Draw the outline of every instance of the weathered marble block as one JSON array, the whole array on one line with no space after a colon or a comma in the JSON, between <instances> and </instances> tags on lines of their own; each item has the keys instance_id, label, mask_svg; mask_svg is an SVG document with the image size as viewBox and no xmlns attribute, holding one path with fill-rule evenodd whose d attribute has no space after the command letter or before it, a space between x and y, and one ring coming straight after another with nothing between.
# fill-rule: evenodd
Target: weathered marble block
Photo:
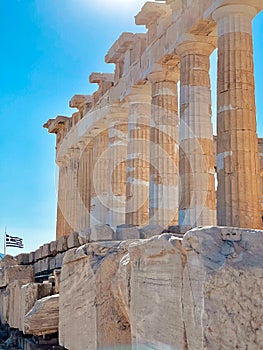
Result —
<instances>
[{"instance_id":1,"label":"weathered marble block","mask_svg":"<svg viewBox=\"0 0 263 350\"><path fill-rule=\"evenodd\" d=\"M79 239L79 233L77 232L73 232L68 236L67 241L67 245L69 249L76 247L79 247L80 246Z\"/></svg>"},{"instance_id":2,"label":"weathered marble block","mask_svg":"<svg viewBox=\"0 0 263 350\"><path fill-rule=\"evenodd\" d=\"M21 319L21 288L23 284L23 282L15 280L9 284L7 288L8 294L8 299L5 301L8 302L8 325L12 328L18 328L20 327Z\"/></svg>"},{"instance_id":3,"label":"weathered marble block","mask_svg":"<svg viewBox=\"0 0 263 350\"><path fill-rule=\"evenodd\" d=\"M10 266L18 265L18 262L16 258L10 255L6 255L0 262L0 269L3 269Z\"/></svg>"},{"instance_id":4,"label":"weathered marble block","mask_svg":"<svg viewBox=\"0 0 263 350\"><path fill-rule=\"evenodd\" d=\"M17 254L16 258L19 265L25 265L29 264L29 254L23 253L18 255Z\"/></svg>"},{"instance_id":5,"label":"weathered marble block","mask_svg":"<svg viewBox=\"0 0 263 350\"><path fill-rule=\"evenodd\" d=\"M67 242L67 236L62 236L57 242L57 252L63 252L67 250L68 249Z\"/></svg>"},{"instance_id":6,"label":"weathered marble block","mask_svg":"<svg viewBox=\"0 0 263 350\"><path fill-rule=\"evenodd\" d=\"M193 229L186 234L182 240L166 234L133 244L129 249L131 264L131 298L130 315L134 348L141 347L145 349L187 349L191 350L212 349L260 349L263 345L262 311L263 307L263 231L245 230L233 228L213 227Z\"/></svg>"},{"instance_id":7,"label":"weathered marble block","mask_svg":"<svg viewBox=\"0 0 263 350\"><path fill-rule=\"evenodd\" d=\"M42 257L42 250L43 246L40 246L35 252L35 261L37 261L41 259Z\"/></svg>"},{"instance_id":8,"label":"weathered marble block","mask_svg":"<svg viewBox=\"0 0 263 350\"><path fill-rule=\"evenodd\" d=\"M58 331L59 317L59 296L57 293L56 295L48 296L44 298L40 299L35 302L34 306L26 315L24 319L24 333L39 336L56 333Z\"/></svg>"},{"instance_id":9,"label":"weathered marble block","mask_svg":"<svg viewBox=\"0 0 263 350\"><path fill-rule=\"evenodd\" d=\"M33 281L34 277L33 266L29 265L25 265L25 266L21 265L17 265L15 266L11 266L4 268L0 270L0 287L4 287L13 282L16 280L20 281L25 284Z\"/></svg>"},{"instance_id":10,"label":"weathered marble block","mask_svg":"<svg viewBox=\"0 0 263 350\"><path fill-rule=\"evenodd\" d=\"M142 239L146 239L152 237L156 235L160 235L163 231L163 229L160 225L154 224L150 224L148 225L143 227L139 229L140 234L140 238Z\"/></svg>"},{"instance_id":11,"label":"weathered marble block","mask_svg":"<svg viewBox=\"0 0 263 350\"><path fill-rule=\"evenodd\" d=\"M108 241L88 244L72 249L66 253L62 269L60 280L60 299L59 316L60 320L59 329L60 344L71 350L87 349L92 350L106 348L113 348L130 344L130 326L111 288L111 284L118 269L120 261L127 251L127 248L119 246L119 242L112 242Z\"/></svg>"},{"instance_id":12,"label":"weathered marble block","mask_svg":"<svg viewBox=\"0 0 263 350\"><path fill-rule=\"evenodd\" d=\"M90 237L91 241L103 241L112 240L113 238L114 232L110 226L105 224L98 224L91 227L91 233Z\"/></svg>"},{"instance_id":13,"label":"weathered marble block","mask_svg":"<svg viewBox=\"0 0 263 350\"><path fill-rule=\"evenodd\" d=\"M138 228L134 225L128 224L125 224L117 226L116 230L115 239L118 240L122 240L135 239L139 239L140 237L140 232Z\"/></svg>"},{"instance_id":14,"label":"weathered marble block","mask_svg":"<svg viewBox=\"0 0 263 350\"><path fill-rule=\"evenodd\" d=\"M42 259L50 256L51 254L50 248L50 244L48 243L46 244L44 244L42 248Z\"/></svg>"},{"instance_id":15,"label":"weathered marble block","mask_svg":"<svg viewBox=\"0 0 263 350\"><path fill-rule=\"evenodd\" d=\"M57 246L58 246L58 242L57 240L55 241L50 242L50 252L52 256L56 256L56 255L58 251Z\"/></svg>"}]
</instances>

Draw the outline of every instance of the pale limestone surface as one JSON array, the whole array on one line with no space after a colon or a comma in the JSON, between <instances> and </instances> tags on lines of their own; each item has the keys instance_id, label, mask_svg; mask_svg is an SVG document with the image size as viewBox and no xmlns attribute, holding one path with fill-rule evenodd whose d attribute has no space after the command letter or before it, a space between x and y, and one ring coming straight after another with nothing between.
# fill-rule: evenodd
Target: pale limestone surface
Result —
<instances>
[{"instance_id":1,"label":"pale limestone surface","mask_svg":"<svg viewBox=\"0 0 263 350\"><path fill-rule=\"evenodd\" d=\"M123 346L130 343L130 327L122 308L118 304L118 300L114 299L114 294L111 288L112 281L119 267L119 262L127 251L126 247L119 246L119 242L102 242L98 243L91 243L68 251L65 257L60 280L60 306L59 316L60 320L59 329L60 344L71 350L87 349L112 348L119 346Z\"/></svg>"},{"instance_id":2,"label":"pale limestone surface","mask_svg":"<svg viewBox=\"0 0 263 350\"><path fill-rule=\"evenodd\" d=\"M34 276L33 273L33 266L29 265L17 265L15 266L10 266L3 269L0 269L0 287L5 287L16 280L18 280L24 283L25 284L33 281Z\"/></svg>"},{"instance_id":3,"label":"pale limestone surface","mask_svg":"<svg viewBox=\"0 0 263 350\"><path fill-rule=\"evenodd\" d=\"M0 262L0 268L3 269L10 266L18 265L18 260L14 257L10 255L7 254Z\"/></svg>"},{"instance_id":4,"label":"pale limestone surface","mask_svg":"<svg viewBox=\"0 0 263 350\"><path fill-rule=\"evenodd\" d=\"M160 234L164 231L162 226L161 226L157 224L150 224L146 226L139 229L140 233L140 238L142 239L146 239Z\"/></svg>"},{"instance_id":5,"label":"pale limestone surface","mask_svg":"<svg viewBox=\"0 0 263 350\"><path fill-rule=\"evenodd\" d=\"M52 286L50 283L38 284L40 283L30 283L25 285L21 286L20 295L20 307L21 308L13 310L18 314L20 310L20 314L19 323L17 327L19 330L24 332L25 328L24 326L25 316L34 306L37 300L50 295Z\"/></svg>"},{"instance_id":6,"label":"pale limestone surface","mask_svg":"<svg viewBox=\"0 0 263 350\"><path fill-rule=\"evenodd\" d=\"M125 224L117 226L116 231L115 237L113 237L117 240L122 240L135 239L139 239L140 237L140 232L138 228L134 225L130 224Z\"/></svg>"},{"instance_id":7,"label":"pale limestone surface","mask_svg":"<svg viewBox=\"0 0 263 350\"><path fill-rule=\"evenodd\" d=\"M114 232L110 226L108 225L97 224L92 227L91 230L90 240L93 241L101 241L112 240Z\"/></svg>"},{"instance_id":8,"label":"pale limestone surface","mask_svg":"<svg viewBox=\"0 0 263 350\"><path fill-rule=\"evenodd\" d=\"M23 282L15 280L8 285L6 291L7 289L8 299L5 300L8 302L8 317L7 322L10 327L15 328L19 328L20 324L20 318L21 312L20 314L21 308L21 288L23 284Z\"/></svg>"},{"instance_id":9,"label":"pale limestone surface","mask_svg":"<svg viewBox=\"0 0 263 350\"><path fill-rule=\"evenodd\" d=\"M129 249L131 264L131 303L130 314L133 349L143 345L145 349L167 348L201 350L206 349L261 349L263 340L262 321L263 260L261 252L263 243L263 231L257 231L215 227L208 227L201 229L194 229L186 234L183 241L166 234L133 244Z\"/></svg>"},{"instance_id":10,"label":"pale limestone surface","mask_svg":"<svg viewBox=\"0 0 263 350\"><path fill-rule=\"evenodd\" d=\"M155 348L162 349L184 349L184 328L182 316L182 270L183 259L180 251L181 247L181 242L169 235L161 235L148 240L142 241L130 247L129 249L131 264L131 288L130 293L131 299L130 312L132 339L133 349L143 346L147 349L151 349Z\"/></svg>"},{"instance_id":11,"label":"pale limestone surface","mask_svg":"<svg viewBox=\"0 0 263 350\"><path fill-rule=\"evenodd\" d=\"M20 329L18 330L24 331L24 320L25 316L30 310L34 305L37 300L50 295L52 287L50 283L45 283L41 284L37 283L31 283L25 284L20 281L16 280L9 284L6 289L6 298L1 301L5 304L4 309L9 311L8 312L6 321L10 327Z\"/></svg>"},{"instance_id":12,"label":"pale limestone surface","mask_svg":"<svg viewBox=\"0 0 263 350\"><path fill-rule=\"evenodd\" d=\"M37 300L32 309L25 315L24 324L24 334L32 334L38 336L55 333L58 331L59 317L59 296L57 293L56 295L48 296L44 298Z\"/></svg>"}]
</instances>

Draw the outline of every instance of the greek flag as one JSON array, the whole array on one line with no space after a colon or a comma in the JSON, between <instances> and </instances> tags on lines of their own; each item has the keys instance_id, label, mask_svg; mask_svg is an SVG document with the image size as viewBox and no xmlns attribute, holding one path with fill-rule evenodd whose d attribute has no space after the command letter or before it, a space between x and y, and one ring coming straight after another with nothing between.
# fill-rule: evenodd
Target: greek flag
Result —
<instances>
[{"instance_id":1,"label":"greek flag","mask_svg":"<svg viewBox=\"0 0 263 350\"><path fill-rule=\"evenodd\" d=\"M6 247L14 247L21 248L25 247L23 245L23 239L18 237L14 237L7 234L6 235Z\"/></svg>"}]
</instances>

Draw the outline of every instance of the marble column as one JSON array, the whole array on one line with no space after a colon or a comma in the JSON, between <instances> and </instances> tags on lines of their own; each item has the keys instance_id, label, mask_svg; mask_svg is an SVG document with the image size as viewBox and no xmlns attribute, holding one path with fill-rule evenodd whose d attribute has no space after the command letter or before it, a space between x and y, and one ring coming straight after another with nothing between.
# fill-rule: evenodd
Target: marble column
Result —
<instances>
[{"instance_id":1,"label":"marble column","mask_svg":"<svg viewBox=\"0 0 263 350\"><path fill-rule=\"evenodd\" d=\"M108 204L109 208L108 217L108 223L111 227L116 228L117 226L125 223L126 195L126 179L127 157L128 124L128 123L114 121L110 123L109 128L109 145L108 156L109 160L108 173L107 177L108 179L108 191L109 199Z\"/></svg>"},{"instance_id":2,"label":"marble column","mask_svg":"<svg viewBox=\"0 0 263 350\"><path fill-rule=\"evenodd\" d=\"M150 137L150 195L150 207L149 211L150 219L150 223L159 225L166 229L169 225L178 225L178 191L179 169L179 148L178 125L178 98L177 85L179 78L179 68L176 66L167 66L162 66L160 71L156 71L150 74L148 78L152 84L151 130Z\"/></svg>"},{"instance_id":3,"label":"marble column","mask_svg":"<svg viewBox=\"0 0 263 350\"><path fill-rule=\"evenodd\" d=\"M72 229L68 223L67 218L67 183L67 163L66 159L60 159L62 160L57 160L56 162L58 166L58 184L57 207L57 211L56 234L56 239L59 239L60 237L69 235L72 231Z\"/></svg>"},{"instance_id":4,"label":"marble column","mask_svg":"<svg viewBox=\"0 0 263 350\"><path fill-rule=\"evenodd\" d=\"M149 188L150 166L150 126L151 104L151 88L150 84L145 84L133 88L127 99L129 103L128 132L127 178L126 197L126 223L141 226L147 225L149 221Z\"/></svg>"},{"instance_id":5,"label":"marble column","mask_svg":"<svg viewBox=\"0 0 263 350\"><path fill-rule=\"evenodd\" d=\"M90 221L90 226L93 226L97 224L103 224L107 223L108 209L107 176L108 166L108 128L101 131L94 137L93 144L93 166L91 170L92 172L92 189L91 198Z\"/></svg>"},{"instance_id":6,"label":"marble column","mask_svg":"<svg viewBox=\"0 0 263 350\"><path fill-rule=\"evenodd\" d=\"M218 26L218 79L217 94L218 98L217 135L217 161L218 183L217 199L218 207L218 224L222 225L249 228L262 228L260 204L259 175L258 150L256 128L256 116L254 86L254 72L252 30L252 20L257 13L256 9L248 5L226 5L214 11L213 16Z\"/></svg>"},{"instance_id":7,"label":"marble column","mask_svg":"<svg viewBox=\"0 0 263 350\"><path fill-rule=\"evenodd\" d=\"M77 147L70 149L68 155L67 178L67 193L66 197L67 205L67 220L71 228L71 232L79 232L80 229L79 224L79 217L78 219L79 211L79 199L78 182L77 184L78 178L79 163L80 149Z\"/></svg>"},{"instance_id":8,"label":"marble column","mask_svg":"<svg viewBox=\"0 0 263 350\"><path fill-rule=\"evenodd\" d=\"M177 47L176 53L180 56L180 128L179 132L180 144L180 149L179 170L180 174L179 203L179 226L193 226L216 225L215 168L212 121L211 120L211 95L209 69L210 67L210 55L215 48L212 37L211 42L209 38L190 35Z\"/></svg>"},{"instance_id":9,"label":"marble column","mask_svg":"<svg viewBox=\"0 0 263 350\"><path fill-rule=\"evenodd\" d=\"M80 146L80 158L79 163L78 182L79 200L80 198L79 205L79 213L78 215L79 219L79 223L80 231L90 226L90 218L91 196L92 177L93 155L93 140L88 139L82 142Z\"/></svg>"}]
</instances>

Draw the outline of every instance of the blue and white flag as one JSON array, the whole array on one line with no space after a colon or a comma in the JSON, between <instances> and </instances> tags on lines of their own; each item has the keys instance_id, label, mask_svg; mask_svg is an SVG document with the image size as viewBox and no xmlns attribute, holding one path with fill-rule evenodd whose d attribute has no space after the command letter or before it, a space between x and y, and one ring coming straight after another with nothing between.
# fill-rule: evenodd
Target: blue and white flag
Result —
<instances>
[{"instance_id":1,"label":"blue and white flag","mask_svg":"<svg viewBox=\"0 0 263 350\"><path fill-rule=\"evenodd\" d=\"M7 234L6 235L6 240L5 244L6 242L6 247L11 247L24 248L23 243L23 239L18 237L11 236Z\"/></svg>"}]
</instances>

